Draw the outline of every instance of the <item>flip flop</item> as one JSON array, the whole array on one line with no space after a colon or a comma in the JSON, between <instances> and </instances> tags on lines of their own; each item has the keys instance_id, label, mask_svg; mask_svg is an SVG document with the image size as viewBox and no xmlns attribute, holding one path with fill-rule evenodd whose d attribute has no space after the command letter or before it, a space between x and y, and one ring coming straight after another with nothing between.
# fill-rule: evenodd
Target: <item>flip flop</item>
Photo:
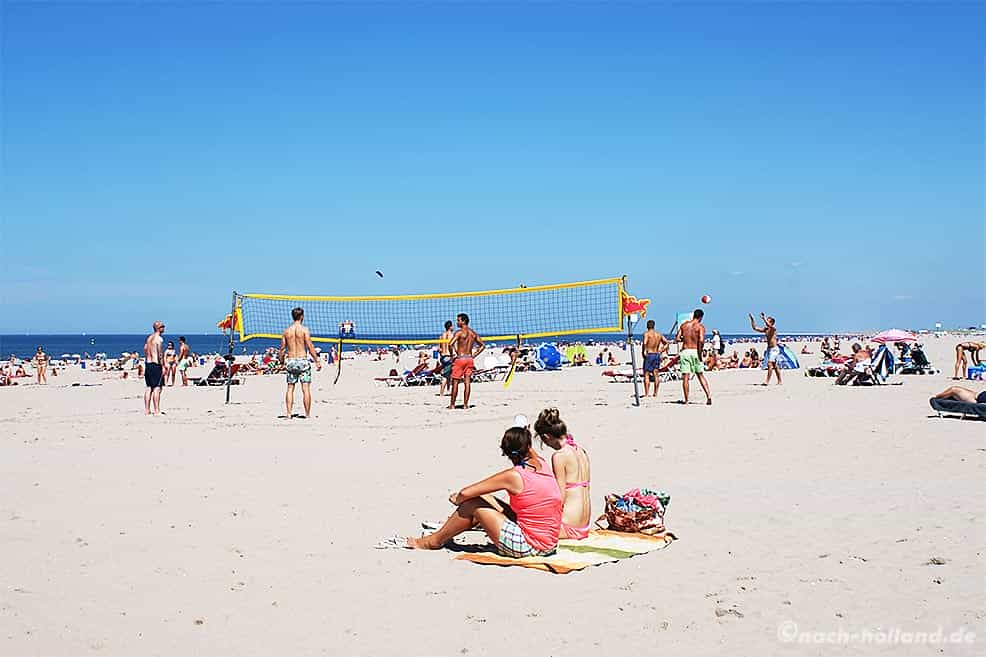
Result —
<instances>
[{"instance_id":1,"label":"flip flop","mask_svg":"<svg viewBox=\"0 0 986 657\"><path fill-rule=\"evenodd\" d=\"M380 540L374 547L376 549L411 549L408 544L407 537L395 535Z\"/></svg>"},{"instance_id":2,"label":"flip flop","mask_svg":"<svg viewBox=\"0 0 986 657\"><path fill-rule=\"evenodd\" d=\"M441 528L444 524L444 522L432 521L424 521L420 523L423 530L430 532L434 532ZM484 531L481 526L478 524L464 531Z\"/></svg>"}]
</instances>

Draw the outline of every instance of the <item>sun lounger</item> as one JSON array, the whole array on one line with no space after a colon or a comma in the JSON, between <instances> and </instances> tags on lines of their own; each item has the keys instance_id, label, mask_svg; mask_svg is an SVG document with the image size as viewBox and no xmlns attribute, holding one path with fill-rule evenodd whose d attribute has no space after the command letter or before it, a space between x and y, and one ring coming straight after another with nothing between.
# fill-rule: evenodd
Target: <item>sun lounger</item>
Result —
<instances>
[{"instance_id":1,"label":"sun lounger","mask_svg":"<svg viewBox=\"0 0 986 657\"><path fill-rule=\"evenodd\" d=\"M928 360L922 349L916 347L911 349L906 360L897 363L897 373L902 374L916 374L920 375L927 374L937 374L940 372L934 368Z\"/></svg>"},{"instance_id":2,"label":"sun lounger","mask_svg":"<svg viewBox=\"0 0 986 657\"><path fill-rule=\"evenodd\" d=\"M602 372L602 376L608 377L611 382L631 382L633 379L633 369L630 367L626 367L618 370L606 370ZM638 368L637 373L639 377L642 377L642 369Z\"/></svg>"},{"instance_id":3,"label":"sun lounger","mask_svg":"<svg viewBox=\"0 0 986 657\"><path fill-rule=\"evenodd\" d=\"M488 382L501 381L505 379L510 369L508 365L496 365L496 366L486 369L475 371L471 377L472 382Z\"/></svg>"},{"instance_id":4,"label":"sun lounger","mask_svg":"<svg viewBox=\"0 0 986 657\"><path fill-rule=\"evenodd\" d=\"M938 416L941 417L943 413L961 415L964 420L967 416L981 420L986 420L986 404L965 402L956 400L932 398L929 400L932 408L938 412Z\"/></svg>"},{"instance_id":5,"label":"sun lounger","mask_svg":"<svg viewBox=\"0 0 986 657\"><path fill-rule=\"evenodd\" d=\"M679 356L676 355L664 358L658 372L660 382L666 382L678 380L680 376L678 368ZM602 372L602 376L608 377L611 382L633 382L633 370L631 366L626 366L616 370L606 370ZM638 368L637 373L639 380L643 380L643 372L642 368Z\"/></svg>"},{"instance_id":6,"label":"sun lounger","mask_svg":"<svg viewBox=\"0 0 986 657\"><path fill-rule=\"evenodd\" d=\"M406 371L403 375L399 375L395 369L391 370L388 376L382 377L375 377L373 382L383 383L389 387L403 387L410 386L431 385L439 383L441 379L426 368L428 366L417 366L414 370Z\"/></svg>"}]
</instances>

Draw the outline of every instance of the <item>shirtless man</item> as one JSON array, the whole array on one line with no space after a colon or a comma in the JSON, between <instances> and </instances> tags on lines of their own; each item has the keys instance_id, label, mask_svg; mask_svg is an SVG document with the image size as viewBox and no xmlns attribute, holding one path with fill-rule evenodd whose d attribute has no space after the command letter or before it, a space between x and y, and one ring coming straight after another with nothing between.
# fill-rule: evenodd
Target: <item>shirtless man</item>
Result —
<instances>
[{"instance_id":1,"label":"shirtless man","mask_svg":"<svg viewBox=\"0 0 986 657\"><path fill-rule=\"evenodd\" d=\"M979 392L978 395L975 391L959 386L952 386L940 393L936 394L933 398L940 399L948 399L960 401L968 403L973 403L986 404L986 391Z\"/></svg>"},{"instance_id":2,"label":"shirtless man","mask_svg":"<svg viewBox=\"0 0 986 657\"><path fill-rule=\"evenodd\" d=\"M701 357L701 351L704 345L705 337L705 327L700 323L705 313L700 309L696 309L693 314L693 318L681 324L676 335L675 341L681 343L679 366L682 374L682 381L684 397L683 404L688 404L689 388L689 378L692 373L696 375L707 397L707 406L712 404L711 396L708 383L703 373L704 369Z\"/></svg>"},{"instance_id":3,"label":"shirtless man","mask_svg":"<svg viewBox=\"0 0 986 657\"><path fill-rule=\"evenodd\" d=\"M444 325L444 331L439 338L439 360L441 380L440 387L439 396L443 396L446 390L451 387L450 381L453 358L452 359L450 348L450 342L453 336L452 325L452 321L446 321Z\"/></svg>"},{"instance_id":4,"label":"shirtless man","mask_svg":"<svg viewBox=\"0 0 986 657\"><path fill-rule=\"evenodd\" d=\"M765 316L761 311L760 316L764 323L764 327L758 327L752 314L748 315L753 330L760 333L764 333L766 338L768 347L763 358L767 361L767 369L766 380L762 385L766 386L769 385L772 371L776 374L777 380L777 384L781 385L781 373L777 362L780 352L774 318Z\"/></svg>"},{"instance_id":5,"label":"shirtless man","mask_svg":"<svg viewBox=\"0 0 986 657\"><path fill-rule=\"evenodd\" d=\"M302 324L304 317L303 308L297 307L291 311L293 322L283 333L279 353L279 359L284 365L286 373L287 389L285 398L286 408L286 419L292 419L292 413L295 385L300 382L302 387L305 418L310 418L311 400L310 384L311 380L311 365L308 358L309 353L314 360L317 370L321 370L322 365L312 342L309 329Z\"/></svg>"},{"instance_id":6,"label":"shirtless man","mask_svg":"<svg viewBox=\"0 0 986 657\"><path fill-rule=\"evenodd\" d=\"M836 379L835 385L847 385L866 372L871 362L872 356L869 350L858 343L854 343L850 346L853 354L850 360L846 362L843 370Z\"/></svg>"},{"instance_id":7,"label":"shirtless man","mask_svg":"<svg viewBox=\"0 0 986 657\"><path fill-rule=\"evenodd\" d=\"M464 409L468 409L471 389L471 376L475 369L474 360L485 348L483 341L469 326L469 318L467 314L461 312L457 317L457 323L458 329L453 335L449 342L449 349L454 358L452 365L452 385L449 409L454 409L458 391L458 383L462 379L464 387ZM479 350L474 351L477 345Z\"/></svg>"},{"instance_id":8,"label":"shirtless man","mask_svg":"<svg viewBox=\"0 0 986 657\"><path fill-rule=\"evenodd\" d=\"M659 370L662 353L667 351L669 343L665 336L655 330L655 320L647 320L647 329L643 336L642 346L643 362L644 397L648 396L650 382L653 378L654 388L653 396L657 398L660 380Z\"/></svg>"},{"instance_id":9,"label":"shirtless man","mask_svg":"<svg viewBox=\"0 0 986 657\"><path fill-rule=\"evenodd\" d=\"M161 415L160 399L164 381L164 372L163 368L164 358L164 345L163 336L166 327L163 322L154 321L152 333L145 339L144 354L146 365L143 373L146 386L144 395L145 415Z\"/></svg>"},{"instance_id":10,"label":"shirtless man","mask_svg":"<svg viewBox=\"0 0 986 657\"><path fill-rule=\"evenodd\" d=\"M969 352L974 366L980 365L979 351L986 347L986 343L980 342L964 342L958 344L955 349L956 357L953 378L955 380L965 378L968 364L965 352Z\"/></svg>"},{"instance_id":11,"label":"shirtless man","mask_svg":"<svg viewBox=\"0 0 986 657\"><path fill-rule=\"evenodd\" d=\"M48 356L44 351L42 346L38 346L37 351L34 357L34 365L37 375L37 384L47 384L47 370L49 358Z\"/></svg>"},{"instance_id":12,"label":"shirtless man","mask_svg":"<svg viewBox=\"0 0 986 657\"><path fill-rule=\"evenodd\" d=\"M179 347L177 367L181 374L182 386L187 386L188 382L187 369L191 366L192 361L189 347L184 336L179 336Z\"/></svg>"}]
</instances>

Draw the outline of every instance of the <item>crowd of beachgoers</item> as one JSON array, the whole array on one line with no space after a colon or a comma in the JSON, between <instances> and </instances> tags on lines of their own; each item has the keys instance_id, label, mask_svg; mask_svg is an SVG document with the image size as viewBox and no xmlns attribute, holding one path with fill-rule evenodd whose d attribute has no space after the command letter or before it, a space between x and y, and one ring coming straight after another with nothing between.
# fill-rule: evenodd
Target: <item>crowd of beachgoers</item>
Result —
<instances>
[{"instance_id":1,"label":"crowd of beachgoers","mask_svg":"<svg viewBox=\"0 0 986 657\"><path fill-rule=\"evenodd\" d=\"M737 369L756 369L761 367L766 339L762 335L725 338L716 329L708 334L701 356L706 371ZM141 380L146 362L140 351L124 352L117 358L108 358L105 353L64 354L56 358L44 353L44 345L39 345L39 353L44 355L46 374L55 377L68 368L80 368L95 372L114 374L117 378ZM819 335L789 335L781 337L781 343L802 343L799 354L813 353L810 345L819 344L823 366L841 366L850 359L874 355L879 345L870 343L866 334L834 334L829 336ZM439 353L433 345L356 346L342 352L343 360L355 359L384 362L392 358L396 365L407 352L417 352L417 369L441 373L438 369ZM563 360L564 366L622 366L630 364L625 341L585 341L571 342L561 340L553 342L563 354L570 347L579 346L600 348L593 359L583 351ZM190 352L184 362L178 360L177 353L170 347L165 353L165 373L167 385L174 385L182 378L187 386L187 377L179 377L180 373L196 366L209 368L207 377L216 379L227 375L230 356L216 352L206 353ZM267 347L263 351L231 357L239 374L282 374L285 370L275 347ZM0 361L0 386L17 385L22 382L38 378L39 358L19 358L12 354L4 361ZM517 362L517 371L536 369L533 354L537 344L523 343ZM333 345L325 349L315 348L325 364L334 364L340 356ZM515 348L514 344L502 345L488 343L489 352L510 355ZM846 355L839 352L844 346L858 346ZM634 336L632 344L639 349L640 339ZM936 333L940 337L948 334Z\"/></svg>"}]
</instances>

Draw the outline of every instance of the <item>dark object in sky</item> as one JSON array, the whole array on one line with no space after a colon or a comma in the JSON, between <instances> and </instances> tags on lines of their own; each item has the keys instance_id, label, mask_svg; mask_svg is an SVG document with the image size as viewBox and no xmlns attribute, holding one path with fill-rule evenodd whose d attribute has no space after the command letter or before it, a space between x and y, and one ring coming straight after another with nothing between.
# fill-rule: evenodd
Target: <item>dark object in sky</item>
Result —
<instances>
[{"instance_id":1,"label":"dark object in sky","mask_svg":"<svg viewBox=\"0 0 986 657\"><path fill-rule=\"evenodd\" d=\"M381 271L377 270L376 271L375 273L381 278L385 277L384 276L384 275Z\"/></svg>"}]
</instances>

